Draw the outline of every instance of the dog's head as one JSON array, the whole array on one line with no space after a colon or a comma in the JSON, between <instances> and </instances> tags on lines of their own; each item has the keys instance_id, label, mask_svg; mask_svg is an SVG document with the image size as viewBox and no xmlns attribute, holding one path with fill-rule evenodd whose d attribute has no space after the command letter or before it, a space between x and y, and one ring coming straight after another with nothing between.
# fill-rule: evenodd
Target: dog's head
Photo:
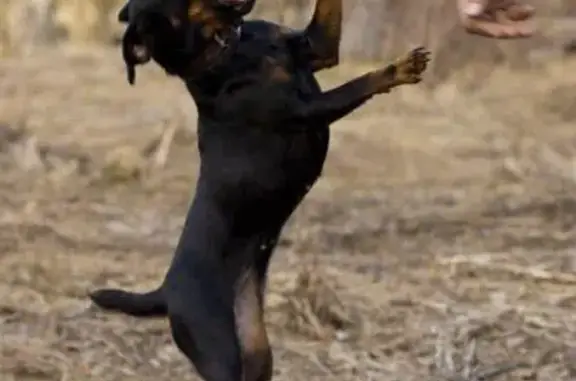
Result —
<instances>
[{"instance_id":1,"label":"dog's head","mask_svg":"<svg viewBox=\"0 0 576 381\"><path fill-rule=\"evenodd\" d=\"M123 57L127 67L129 84L133 84L135 80L135 67L146 63L153 59L170 75L182 75L189 69L190 63L203 54L208 43L220 38L219 34L224 30L229 30L241 21L242 17L252 10L255 0L129 0L120 11L118 17L119 21L128 25L123 37L122 44Z\"/></svg>"}]
</instances>

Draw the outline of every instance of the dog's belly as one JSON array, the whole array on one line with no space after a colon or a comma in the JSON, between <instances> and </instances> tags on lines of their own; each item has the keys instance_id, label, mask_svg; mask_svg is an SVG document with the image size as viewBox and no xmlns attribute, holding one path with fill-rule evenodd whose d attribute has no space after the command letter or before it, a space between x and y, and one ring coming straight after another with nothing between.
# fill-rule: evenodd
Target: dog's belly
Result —
<instances>
[{"instance_id":1,"label":"dog's belly","mask_svg":"<svg viewBox=\"0 0 576 381\"><path fill-rule=\"evenodd\" d=\"M326 157L329 140L328 126L310 126L310 128L288 133L253 132L244 130L245 134L239 138L236 133L229 136L220 136L213 141L207 141L203 144L201 176L211 190L212 195L224 209L233 213L241 220L245 218L255 222L257 218L263 223L286 219L293 211L312 187L321 174Z\"/></svg>"}]
</instances>

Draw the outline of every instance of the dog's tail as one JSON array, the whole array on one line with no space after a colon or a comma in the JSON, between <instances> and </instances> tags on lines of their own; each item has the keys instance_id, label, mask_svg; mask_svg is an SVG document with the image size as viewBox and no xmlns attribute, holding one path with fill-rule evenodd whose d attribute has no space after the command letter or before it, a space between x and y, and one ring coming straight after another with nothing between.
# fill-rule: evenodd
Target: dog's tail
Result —
<instances>
[{"instance_id":1,"label":"dog's tail","mask_svg":"<svg viewBox=\"0 0 576 381\"><path fill-rule=\"evenodd\" d=\"M152 291L144 293L139 293L126 291L119 289L99 289L89 294L90 299L98 306L106 310L124 313L131 316L138 317L162 317L167 315L167 307L161 287Z\"/></svg>"}]
</instances>

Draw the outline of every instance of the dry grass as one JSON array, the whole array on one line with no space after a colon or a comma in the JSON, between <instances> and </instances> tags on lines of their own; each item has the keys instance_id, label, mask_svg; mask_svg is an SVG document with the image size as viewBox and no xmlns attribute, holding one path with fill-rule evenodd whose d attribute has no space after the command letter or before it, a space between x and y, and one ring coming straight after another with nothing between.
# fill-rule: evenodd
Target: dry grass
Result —
<instances>
[{"instance_id":1,"label":"dry grass","mask_svg":"<svg viewBox=\"0 0 576 381\"><path fill-rule=\"evenodd\" d=\"M411 87L377 99L336 125L326 174L290 222L272 265L267 316L276 358L276 380L302 379L461 380L515 379L562 381L576 378L576 294L575 171L576 137L572 90L576 84L575 61L553 61L514 74L504 68L484 73L480 83L471 68L431 91ZM117 285L137 289L149 289L161 279L180 231L197 169L193 107L182 86L153 67L144 68L137 88L127 86L117 51L95 50L59 50L27 58L0 61L0 202L0 378L7 381L66 380L77 381L195 379L188 364L172 345L165 320L145 321L107 314L89 308L86 291L96 286ZM346 67L322 77L327 84L352 74Z\"/></svg>"}]
</instances>

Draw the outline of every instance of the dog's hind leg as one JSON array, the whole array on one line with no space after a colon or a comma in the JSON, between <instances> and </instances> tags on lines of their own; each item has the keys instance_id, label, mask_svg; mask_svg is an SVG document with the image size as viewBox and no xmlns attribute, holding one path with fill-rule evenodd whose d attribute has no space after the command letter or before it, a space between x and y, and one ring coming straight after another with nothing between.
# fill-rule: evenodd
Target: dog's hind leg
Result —
<instances>
[{"instance_id":1,"label":"dog's hind leg","mask_svg":"<svg viewBox=\"0 0 576 381\"><path fill-rule=\"evenodd\" d=\"M142 293L110 288L111 289L98 289L88 294L95 305L105 310L122 313L135 317L147 318L158 317L165 317L167 314L167 305L164 296L163 289L163 285L154 290ZM267 250L271 251L275 245L271 243L276 241L278 234L275 230L269 237L267 245ZM267 269L267 262L263 267L261 276L263 280L259 283L264 283ZM267 257L271 256L268 253Z\"/></svg>"},{"instance_id":2,"label":"dog's hind leg","mask_svg":"<svg viewBox=\"0 0 576 381\"><path fill-rule=\"evenodd\" d=\"M236 330L232 285L227 284L222 276L220 267L209 263L202 264L198 262L187 270L182 269L173 274L175 278L173 287L167 284L168 317L174 341L178 347L192 363L202 378L207 381L242 381L243 367L240 342Z\"/></svg>"},{"instance_id":3,"label":"dog's hind leg","mask_svg":"<svg viewBox=\"0 0 576 381\"><path fill-rule=\"evenodd\" d=\"M200 185L189 212L175 254L164 282L163 291L168 308L168 316L174 340L179 349L187 356L203 379L207 381L242 381L243 368L240 342L237 335L234 310L234 283L226 270L224 257L227 247L234 244L232 226L227 214L214 202L211 193Z\"/></svg>"},{"instance_id":4,"label":"dog's hind leg","mask_svg":"<svg viewBox=\"0 0 576 381\"><path fill-rule=\"evenodd\" d=\"M263 293L264 288L262 283L263 279L254 268L248 268L238 281L236 286L235 311L237 329L242 351L244 371L244 381L268 381L272 378L273 362L273 358L266 331L263 313L264 306Z\"/></svg>"}]
</instances>

